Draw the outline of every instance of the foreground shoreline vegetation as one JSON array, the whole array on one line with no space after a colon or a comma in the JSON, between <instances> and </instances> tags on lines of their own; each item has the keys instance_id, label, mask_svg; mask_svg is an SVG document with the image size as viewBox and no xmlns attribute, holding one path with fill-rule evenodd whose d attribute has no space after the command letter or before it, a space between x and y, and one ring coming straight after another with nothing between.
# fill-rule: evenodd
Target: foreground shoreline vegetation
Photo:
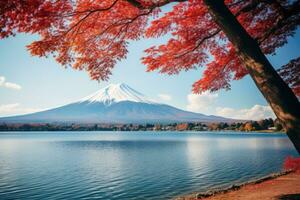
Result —
<instances>
[{"instance_id":1,"label":"foreground shoreline vegetation","mask_svg":"<svg viewBox=\"0 0 300 200\"><path fill-rule=\"evenodd\" d=\"M203 193L194 193L182 196L175 197L174 200L191 200L206 199L211 200L234 199L249 199L285 199L287 200L298 199L300 196L297 192L300 192L299 183L297 180L300 176L299 172L295 170L286 170L278 173L274 173L264 177L256 179L243 183L231 185L230 187L217 189L212 191L208 191ZM296 193L290 194L292 191ZM292 185L296 188L291 187Z\"/></svg>"},{"instance_id":2,"label":"foreground shoreline vegetation","mask_svg":"<svg viewBox=\"0 0 300 200\"><path fill-rule=\"evenodd\" d=\"M234 184L226 188L219 188L212 190L204 192L196 192L188 194L175 197L174 200L194 200L203 199L212 200L235 199L251 200L256 199L279 199L285 200L300 199L300 182L298 181L300 177L300 158L290 156L285 159L283 166L283 170L280 172L270 174L266 176L250 180L245 182Z\"/></svg>"},{"instance_id":3,"label":"foreground shoreline vegetation","mask_svg":"<svg viewBox=\"0 0 300 200\"><path fill-rule=\"evenodd\" d=\"M300 199L300 184L299 180L300 176L300 158L296 157L288 156L284 161L282 171L258 178L254 179L244 182L239 183L235 183L226 188L222 188L222 187L204 192L195 192L188 194L178 196L173 198L175 200L197 200L201 199L214 200L235 199L252 200L261 199L270 200L274 199L283 200L287 200Z\"/></svg>"},{"instance_id":4,"label":"foreground shoreline vegetation","mask_svg":"<svg viewBox=\"0 0 300 200\"><path fill-rule=\"evenodd\" d=\"M282 126L278 120L274 120L270 118L265 120L254 121L236 122L228 123L224 122L216 123L211 122L211 123L196 122L190 123L161 123L133 124L107 124L101 123L97 124L93 123L88 124L64 123L27 123L29 124L21 123L0 123L0 131L234 131L257 132L283 132L284 130Z\"/></svg>"}]
</instances>

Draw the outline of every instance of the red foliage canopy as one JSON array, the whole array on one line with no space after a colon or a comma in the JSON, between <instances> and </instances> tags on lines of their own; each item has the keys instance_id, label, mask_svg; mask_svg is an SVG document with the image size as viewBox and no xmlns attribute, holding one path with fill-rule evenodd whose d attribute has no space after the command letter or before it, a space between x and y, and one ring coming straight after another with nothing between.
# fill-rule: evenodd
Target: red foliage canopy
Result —
<instances>
[{"instance_id":1,"label":"red foliage canopy","mask_svg":"<svg viewBox=\"0 0 300 200\"><path fill-rule=\"evenodd\" d=\"M110 76L111 70L117 61L126 58L128 41L137 40L143 37L158 37L170 33L172 37L166 44L151 47L145 51L147 55L141 61L148 66L148 71L158 70L163 73L172 74L202 66L206 67L202 78L193 85L193 91L197 93L208 90L213 91L221 89L230 89L230 81L240 79L246 75L247 71L240 61L235 50L222 31L214 22L202 0L75 0L62 0L58 1L48 0L1 0L0 5L0 38L9 37L17 32L38 33L41 39L32 43L28 47L32 55L43 56L53 54L58 62L65 66L69 65L76 69L87 70L92 79L105 80ZM286 44L288 36L293 36L297 27L300 23L300 0L225 0L226 4L249 34L256 39L265 54L273 54L277 48ZM299 77L300 69L299 58L281 68L280 73L296 94L300 96L300 84ZM175 2L171 11L166 13L161 13L160 7Z\"/></svg>"},{"instance_id":2,"label":"red foliage canopy","mask_svg":"<svg viewBox=\"0 0 300 200\"><path fill-rule=\"evenodd\" d=\"M294 158L290 156L289 156L285 159L283 168L286 170L290 170L300 173L300 159L299 157Z\"/></svg>"}]
</instances>

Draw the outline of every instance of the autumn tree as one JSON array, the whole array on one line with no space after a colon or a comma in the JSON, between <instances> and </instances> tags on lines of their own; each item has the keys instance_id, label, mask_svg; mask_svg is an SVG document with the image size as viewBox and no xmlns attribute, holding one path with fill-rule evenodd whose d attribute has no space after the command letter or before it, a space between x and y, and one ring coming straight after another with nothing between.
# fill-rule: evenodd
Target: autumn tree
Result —
<instances>
[{"instance_id":1,"label":"autumn tree","mask_svg":"<svg viewBox=\"0 0 300 200\"><path fill-rule=\"evenodd\" d=\"M247 122L244 126L244 130L247 131L254 131L255 129L252 124L251 122Z\"/></svg>"},{"instance_id":2,"label":"autumn tree","mask_svg":"<svg viewBox=\"0 0 300 200\"><path fill-rule=\"evenodd\" d=\"M191 124L187 123L180 123L182 124L178 124L176 127L176 130L179 131L183 131L190 130L191 126Z\"/></svg>"},{"instance_id":3,"label":"autumn tree","mask_svg":"<svg viewBox=\"0 0 300 200\"><path fill-rule=\"evenodd\" d=\"M99 80L106 80L111 75L111 70L118 61L126 58L128 42L146 37L160 37L166 34L172 35L169 41L163 45L151 47L145 50L146 56L141 59L146 66L148 71L158 70L162 73L173 74L200 67L205 67L203 75L193 86L193 92L198 93L205 91L216 91L220 89L230 89L230 81L238 80L249 74L272 108L274 112L283 125L289 137L300 154L300 105L296 95L300 96L300 58L295 58L276 72L265 56L267 54L274 54L276 49L286 44L289 36L293 36L300 23L300 0L276 0L92 0L62 0L58 1L48 0L1 0L0 5L0 37L4 38L21 32L41 35L39 40L27 46L32 55L41 56L53 55L62 66L71 66L75 69L88 71L92 79ZM172 10L166 13L161 13L161 7L172 3Z\"/></svg>"}]
</instances>

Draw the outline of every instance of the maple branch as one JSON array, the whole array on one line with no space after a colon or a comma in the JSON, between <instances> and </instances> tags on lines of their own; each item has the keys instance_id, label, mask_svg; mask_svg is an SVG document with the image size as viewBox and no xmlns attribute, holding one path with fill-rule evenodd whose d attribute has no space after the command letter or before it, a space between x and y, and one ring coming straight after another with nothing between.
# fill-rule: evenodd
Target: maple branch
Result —
<instances>
[{"instance_id":1,"label":"maple branch","mask_svg":"<svg viewBox=\"0 0 300 200\"><path fill-rule=\"evenodd\" d=\"M274 26L267 31L263 36L259 38L254 38L259 42L257 43L261 44L277 31L287 25L291 25L291 22L288 20L292 17L293 17L299 13L300 13L300 0L296 1L291 5L286 8L282 6L280 2L276 0L252 0L252 2L248 4L241 9L237 12L235 14L236 18L237 17L242 14L245 13L249 12L257 8L259 5L264 4L272 5L277 10L279 14ZM228 7L232 7L237 5L243 2L243 0L241 0L229 5L228 6ZM300 23L299 22L299 16L297 21L296 19L294 24L293 22L294 27L295 26Z\"/></svg>"},{"instance_id":2,"label":"maple branch","mask_svg":"<svg viewBox=\"0 0 300 200\"><path fill-rule=\"evenodd\" d=\"M298 90L299 93L300 91L300 70L298 70L300 66L300 57L293 59L289 62L289 63L282 66L281 68L277 69L277 71L282 78L294 89Z\"/></svg>"},{"instance_id":3,"label":"maple branch","mask_svg":"<svg viewBox=\"0 0 300 200\"><path fill-rule=\"evenodd\" d=\"M230 4L228 4L229 7L233 7L239 5L239 4L244 2L244 0L241 0L234 2Z\"/></svg>"},{"instance_id":4,"label":"maple branch","mask_svg":"<svg viewBox=\"0 0 300 200\"><path fill-rule=\"evenodd\" d=\"M198 45L197 43L195 47L190 50L179 55L175 57L177 59L186 55L189 53L190 53L196 50L197 49L207 40L214 37L215 36L222 31L220 30L222 29L218 29L209 35L206 35L208 36L202 38L198 43Z\"/></svg>"},{"instance_id":5,"label":"maple branch","mask_svg":"<svg viewBox=\"0 0 300 200\"><path fill-rule=\"evenodd\" d=\"M88 14L87 14L82 18L74 25L69 29L65 32L65 34L69 34L67 33L69 32L74 28L84 21L86 19L92 14L96 12L106 11L111 9L119 0L115 0L111 5L106 8L101 8L92 10L84 11L81 12L88 12Z\"/></svg>"},{"instance_id":6,"label":"maple branch","mask_svg":"<svg viewBox=\"0 0 300 200\"><path fill-rule=\"evenodd\" d=\"M275 2L275 0L252 0L252 2L248 4L238 11L235 15L236 17L243 13L246 13L251 11L258 7L259 5L263 3L267 4L271 4ZM230 8L230 5L229 6Z\"/></svg>"},{"instance_id":7,"label":"maple branch","mask_svg":"<svg viewBox=\"0 0 300 200\"><path fill-rule=\"evenodd\" d=\"M105 29L101 31L93 37L90 38L84 42L84 45L87 45L90 41L95 40L100 38L106 33L111 30L111 29L120 27L118 32L113 38L108 46L104 49L101 50L105 51L103 50L108 50L115 41L121 34L124 29L125 31L122 37L124 38L126 34L128 31L129 25L133 23L139 18L143 16L149 15L153 10L154 9L150 9L149 11L142 13L132 18L128 18L122 19L122 20L109 25Z\"/></svg>"},{"instance_id":8,"label":"maple branch","mask_svg":"<svg viewBox=\"0 0 300 200\"><path fill-rule=\"evenodd\" d=\"M283 27L287 25L290 25L291 21L290 23L289 18L293 17L298 14L298 20L295 20L296 24L294 24L295 26L300 24L299 20L300 16L299 17L300 9L300 1L298 1L293 4L290 9L286 10L284 17L278 20L276 24L260 38L258 38L260 44L262 43L278 30Z\"/></svg>"},{"instance_id":9,"label":"maple branch","mask_svg":"<svg viewBox=\"0 0 300 200\"><path fill-rule=\"evenodd\" d=\"M159 7L161 7L170 3L177 2L184 2L189 0L166 0L162 2L158 3L156 3L148 7L146 7L138 1L136 0L126 0L127 2L136 7L140 9L153 9Z\"/></svg>"},{"instance_id":10,"label":"maple branch","mask_svg":"<svg viewBox=\"0 0 300 200\"><path fill-rule=\"evenodd\" d=\"M149 11L136 16L137 17L132 18L129 18L127 22L120 24L116 25L118 26L122 26L119 31L117 35L113 38L108 46L105 50L108 50L114 42L116 39L117 38L123 33L122 39L121 40L125 37L127 32L128 32L129 25L135 21L142 16L144 16L148 15L152 12L154 8L150 9ZM102 34L106 33L104 32L100 33ZM123 30L123 29L125 29L124 33Z\"/></svg>"}]
</instances>

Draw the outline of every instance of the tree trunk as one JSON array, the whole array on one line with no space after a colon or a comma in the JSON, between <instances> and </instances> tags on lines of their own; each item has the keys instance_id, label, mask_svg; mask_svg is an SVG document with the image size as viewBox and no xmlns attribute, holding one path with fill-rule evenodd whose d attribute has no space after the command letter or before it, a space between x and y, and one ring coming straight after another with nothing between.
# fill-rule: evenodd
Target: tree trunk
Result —
<instances>
[{"instance_id":1,"label":"tree trunk","mask_svg":"<svg viewBox=\"0 0 300 200\"><path fill-rule=\"evenodd\" d=\"M259 89L270 105L277 117L283 125L286 130L288 136L294 145L300 155L300 104L297 98L287 84L282 79L274 69L266 57L262 52L258 44L246 31L227 7L222 0L203 0L208 7L210 13L215 21L223 31L234 46L240 58L248 70L250 75Z\"/></svg>"}]
</instances>

